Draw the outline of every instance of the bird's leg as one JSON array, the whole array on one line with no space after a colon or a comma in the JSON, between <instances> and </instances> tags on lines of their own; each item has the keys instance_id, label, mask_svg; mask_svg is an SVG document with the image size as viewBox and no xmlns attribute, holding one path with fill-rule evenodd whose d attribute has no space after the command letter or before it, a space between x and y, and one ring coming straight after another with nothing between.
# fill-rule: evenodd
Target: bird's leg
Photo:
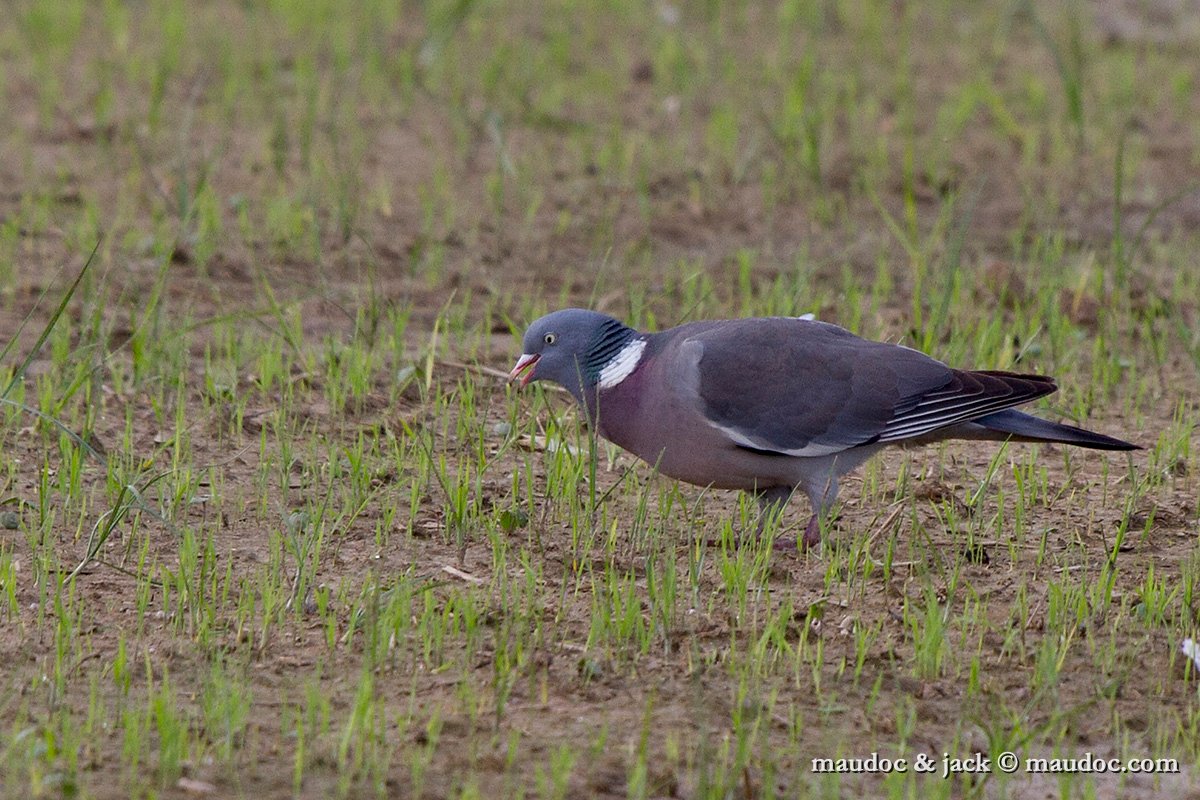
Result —
<instances>
[{"instance_id":1,"label":"bird's leg","mask_svg":"<svg viewBox=\"0 0 1200 800\"><path fill-rule=\"evenodd\" d=\"M822 539L821 522L831 519L838 493L836 475L832 467L825 480L815 485L815 489L806 489L813 507L813 513L806 527L801 541L803 549L814 548L820 544Z\"/></svg>"},{"instance_id":2,"label":"bird's leg","mask_svg":"<svg viewBox=\"0 0 1200 800\"><path fill-rule=\"evenodd\" d=\"M800 545L800 549L804 550L814 548L822 543L822 530L821 525L822 521L828 521L833 519L832 509L827 508L815 510L807 524Z\"/></svg>"},{"instance_id":3,"label":"bird's leg","mask_svg":"<svg viewBox=\"0 0 1200 800\"><path fill-rule=\"evenodd\" d=\"M781 486L755 492L759 506L759 521L757 527L757 536L761 539L769 520L776 519L780 516L785 505L792 495L793 488L785 486ZM775 544L776 549L795 549L795 540L789 537L776 539Z\"/></svg>"},{"instance_id":4,"label":"bird's leg","mask_svg":"<svg viewBox=\"0 0 1200 800\"><path fill-rule=\"evenodd\" d=\"M813 513L809 521L806 526L802 541L803 548L807 549L814 548L820 544L821 538L820 517L819 513Z\"/></svg>"}]
</instances>

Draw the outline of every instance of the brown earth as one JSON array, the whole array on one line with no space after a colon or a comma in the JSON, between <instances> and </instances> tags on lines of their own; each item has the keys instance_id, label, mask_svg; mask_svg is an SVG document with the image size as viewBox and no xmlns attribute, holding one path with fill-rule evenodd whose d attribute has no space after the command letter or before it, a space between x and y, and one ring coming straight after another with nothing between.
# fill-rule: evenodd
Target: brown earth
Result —
<instances>
[{"instance_id":1,"label":"brown earth","mask_svg":"<svg viewBox=\"0 0 1200 800\"><path fill-rule=\"evenodd\" d=\"M489 696L504 610L482 592L495 636L477 651L466 681L411 662L378 664L374 674L379 706L394 716L416 703L418 721L445 710L423 796L449 796L469 773L482 793L511 797L564 742L587 754L572 771L569 796L625 797L639 748L649 748L648 796L699 795L705 757L731 745L730 719L762 714L760 748L789 754L741 776L742 796L789 795L817 785L805 760L849 743L906 740L911 750L940 754L958 737L972 750L988 750L987 732L969 719L994 719L994 708L971 708L961 679L914 679L902 608L930 586L930 562L958 560L966 545L947 532L943 519L985 476L994 449L952 444L943 451L886 454L878 467L847 481L835 542L893 542L895 571L829 597L824 589L830 553L781 556L770 567L766 592L750 604L760 620L790 606L789 641L822 644L824 697L813 693L807 676L738 685L738 664L755 645L756 626L739 618L734 597L683 615L666 646L616 659L589 651L590 594L566 592L574 579L568 522L554 506L508 537L536 557L544 626L498 720L463 714L463 695ZM429 241L418 198L448 151L443 101L419 95L403 118L356 114L367 142L361 172L385 178L395 199L387 213L365 213L346 242L322 219L319 258L280 252L269 240L228 240L202 265L186 241L176 241L163 288L168 319L197 321L233 312L274 332L263 284L298 314L306 346L353 338L355 313L368 301L412 309L410 354L418 354L448 300L469 295L493 310L495 334L481 353L450 342L433 378L447 389L474 375L483 420L504 421L512 400L495 371L506 371L518 350L503 317L521 325L526 296L627 312L629 284L644 287L659 325L682 321L670 287L684 258L715 281L718 305L737 313L737 253L755 250L754 287L765 287L804 260L808 283L835 293L844 269L870 282L885 251L895 287L870 325L895 339L907 334L913 288L904 253L881 223L875 204L856 186L857 167L835 141L827 155L822 188L846 210L835 223L824 221L800 191L767 208L756 175L741 181L682 162L647 176L649 209L640 209L633 187L610 181L535 125L514 128L505 146L545 165L544 198L531 220L515 205L496 217L483 202L498 153L485 131L475 131L469 157L454 173L458 223ZM103 129L69 106L45 119L19 73L10 79L8 119L31 145L28 163L0 165L0 220L18 219L27 196L50 194L51 224L18 236L0 320L0 339L9 340L31 308L34 316L16 351L23 356L86 248L72 227L82 206L113 209L123 198L122 177L140 162L137 218L146 224L175 194L169 155L118 121ZM980 695L1020 714L1047 611L1044 586L1065 573L1096 581L1123 516L1124 457L1074 455L1045 446L1038 457L1057 502L1030 510L1049 556L1035 542L978 541L952 587L937 568L932 581L947 603L988 601ZM1077 171L1049 176L1056 202L1030 201L1028 184L993 135L967 133L955 145L946 182L983 187L970 221L966 277L980 303L1022 302L1038 293L1036 267L1009 263L1011 241L1061 229L1074 252L1105 251L1112 239L1110 152L1100 146L1080 156ZM163 796L234 795L284 796L293 793L291 743L281 736L314 673L336 719L348 716L363 670L362 642L331 648L319 623L304 613L285 617L265 640L224 617L221 649L240 666L256 701L235 773L215 764L187 763L183 782L166 787ZM1120 655L1103 676L1088 650L1070 650L1057 691L1063 742L1111 755L1123 737L1153 739L1170 719L1189 731L1197 691L1171 658L1178 645L1170 628L1138 628L1124 618L1119 628L1094 620ZM233 497L214 526L205 503L191 507L173 526L207 524L219 569L249 580L270 563L265 544L281 525L251 509L264 429L269 452L278 398L255 396L240 431L200 401L207 333L203 325L188 340L184 399L192 461L207 466ZM377 546L378 509L369 504L322 553L319 583L356 595L366 579L413 573L435 582L437 602L496 576L491 543L480 537L460 547L445 532L444 500L430 484L407 534ZM71 587L88 627L86 651L69 653L72 674L104 676L122 637L133 650L134 692L147 689L146 663L167 673L190 714L210 662L167 609L133 632L135 579L105 565L92 565ZM1195 554L1196 510L1195 457L1131 513L1136 531L1119 554L1118 603L1135 595L1148 566L1177 587ZM2 717L47 720L64 708L85 716L90 687L73 681L61 699L36 688L55 660L54 626L41 622L54 602L29 581L18 586L19 613L0 627L0 659L8 665ZM1133 179L1124 222L1132 236L1164 197L1185 191L1193 180L1194 135L1177 116L1136 113L1131 124L1146 146ZM1134 415L1127 396L1092 406L1089 426L1153 446L1183 398L1197 396L1196 364L1173 344ZM323 402L321 376L297 376L306 386L295 415L317 439L352 442L358 431L439 425L417 396L391 404L383 371L363 408L344 412ZM97 267L110 298L103 316L115 360L128 364L127 343L162 260L113 230L103 240ZM112 454L131 430L129 452L170 465L162 436L173 430L174 411L154 409L141 389L128 394L99 391L89 442ZM734 497L680 486L681 502L698 510L665 526L663 548L685 566L697 540L710 552L700 583L702 597L726 594L716 563L722 522L738 515ZM227 197L265 191L257 132L200 120L188 134L192 153L233 152L208 179ZM33 501L41 468L63 469L53 435L17 416L5 428L6 496ZM637 67L629 75L618 122L647 137L698 137L659 107L653 70ZM130 790L118 730L83 744L79 780L89 797L125 797ZM620 540L609 563L598 546L591 569L630 577L645 592L647 547L627 523L635 497L610 510ZM1137 272L1133 303L1169 305L1187 327L1196 324L1196 302L1176 298L1173 275L1148 259ZM482 484L484 506L508 503L513 472L532 462L538 497L546 492L539 454L513 450L501 457ZM1194 242L1200 195L1191 193L1154 216L1148 229L1155 242ZM1187 761L1184 775L1153 781L1099 779L1097 796L1199 796ZM316 741L300 796L321 797L337 791L337 736ZM137 523L155 560L169 568L180 543L174 529L144 515ZM1060 299L1081 331L1093 330L1107 299L1086 291ZM319 490L317 465L297 464L291 488L273 503L283 513ZM946 92L955 65L929 57L915 91L933 102ZM859 682L837 666L855 658L854 631L858 625L879 626ZM86 531L59 529L54 550L67 570L85 553ZM922 227L932 225L947 189L921 179L916 200ZM889 484L904 469L916 490L882 507L862 481ZM1031 775L1007 787L1009 797L1058 796L1055 781ZM426 746L429 734L385 721L386 738L405 751ZM31 550L21 532L4 530L0 542L27 575ZM387 769L386 794L407 796L414 780L402 763ZM1116 41L1142 35L1124 12L1099 21ZM902 186L895 175L878 200L895 215L903 214ZM445 272L433 280L419 266L432 246L444 251ZM83 491L103 493L105 470L92 461L84 468ZM380 491L402 491L408 477L403 468L377 476ZM139 538L129 529L106 546L112 563ZM607 490L633 461L618 454L599 485ZM831 293L819 316L836 323L850 315ZM675 488L635 467L655 499ZM516 769L506 765L511 732L522 735ZM203 75L168 88L181 96L204 86ZM470 446L447 438L436 452L454 457ZM859 784L847 778L828 796L854 796ZM1029 711L1032 726L1053 716L1041 703ZM77 322L92 301L83 296L70 305ZM1182 753L1195 746L1194 730L1170 751ZM691 760L671 754L681 741L695 749ZM32 362L31 377L52 368L45 357ZM526 567L509 562L509 579L522 581ZM698 139L683 150L703 166ZM522 415L541 407L522 398Z\"/></svg>"}]
</instances>

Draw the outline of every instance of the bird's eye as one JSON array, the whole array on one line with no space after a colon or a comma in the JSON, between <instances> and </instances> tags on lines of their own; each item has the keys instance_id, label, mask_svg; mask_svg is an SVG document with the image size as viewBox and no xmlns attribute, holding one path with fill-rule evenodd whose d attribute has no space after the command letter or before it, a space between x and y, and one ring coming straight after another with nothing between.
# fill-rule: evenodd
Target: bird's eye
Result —
<instances>
[{"instance_id":1,"label":"bird's eye","mask_svg":"<svg viewBox=\"0 0 1200 800\"><path fill-rule=\"evenodd\" d=\"M544 338L544 342L548 345L552 345L557 341L557 336L554 332L550 332L545 334Z\"/></svg>"}]
</instances>

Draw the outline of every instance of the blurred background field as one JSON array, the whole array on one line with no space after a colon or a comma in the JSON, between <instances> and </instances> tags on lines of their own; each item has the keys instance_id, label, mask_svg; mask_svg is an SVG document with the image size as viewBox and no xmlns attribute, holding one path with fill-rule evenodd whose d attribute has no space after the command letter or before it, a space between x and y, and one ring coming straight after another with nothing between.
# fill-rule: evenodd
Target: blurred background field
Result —
<instances>
[{"instance_id":1,"label":"blurred background field","mask_svg":"<svg viewBox=\"0 0 1200 800\"><path fill-rule=\"evenodd\" d=\"M0 20L0 343L0 466L0 792L7 796L152 797L1122 797L1197 796L1198 685L1179 645L1198 625L1196 401L1200 390L1200 5L1192 0L1065 2L430 2L12 0ZM1046 447L949 445L883 457L846 484L841 518L822 552L789 558L744 535L751 511L731 495L675 485L590 437L555 391L514 392L503 384L527 322L564 304L599 308L650 330L706 317L805 313L966 366L1053 374L1062 388L1037 411L1144 444L1131 458ZM1177 759L1180 771L1156 775L814 775L812 758L1004 753Z\"/></svg>"}]
</instances>

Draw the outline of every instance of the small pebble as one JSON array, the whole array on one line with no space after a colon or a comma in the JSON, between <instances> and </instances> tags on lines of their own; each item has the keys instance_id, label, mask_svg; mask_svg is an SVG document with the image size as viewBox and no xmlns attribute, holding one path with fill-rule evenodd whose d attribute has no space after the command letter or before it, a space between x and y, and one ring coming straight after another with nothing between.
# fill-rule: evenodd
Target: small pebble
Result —
<instances>
[{"instance_id":1,"label":"small pebble","mask_svg":"<svg viewBox=\"0 0 1200 800\"><path fill-rule=\"evenodd\" d=\"M0 513L0 523L5 529L14 530L18 529L20 525L20 517L18 513L14 511L9 510Z\"/></svg>"}]
</instances>

